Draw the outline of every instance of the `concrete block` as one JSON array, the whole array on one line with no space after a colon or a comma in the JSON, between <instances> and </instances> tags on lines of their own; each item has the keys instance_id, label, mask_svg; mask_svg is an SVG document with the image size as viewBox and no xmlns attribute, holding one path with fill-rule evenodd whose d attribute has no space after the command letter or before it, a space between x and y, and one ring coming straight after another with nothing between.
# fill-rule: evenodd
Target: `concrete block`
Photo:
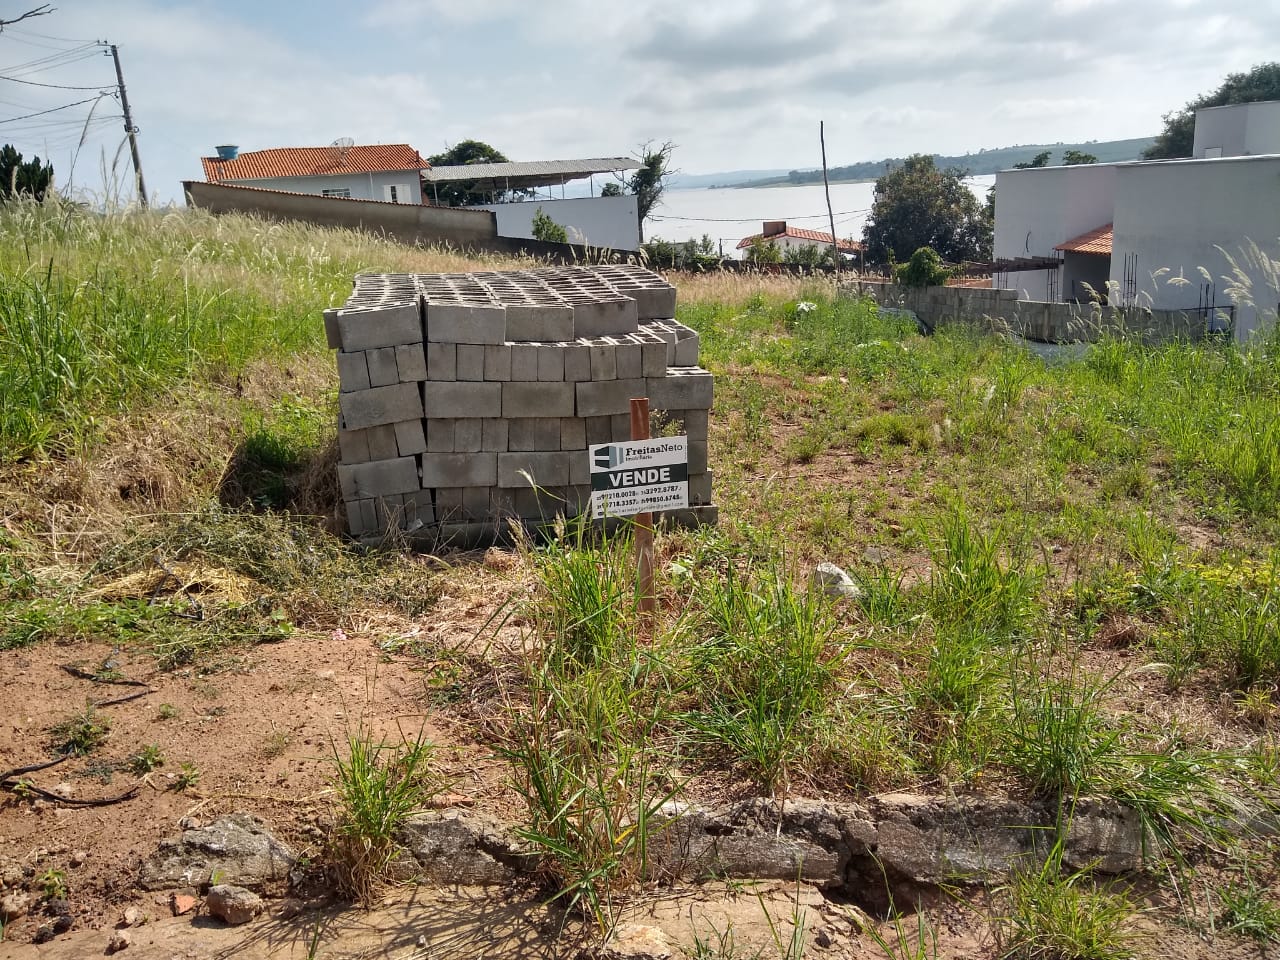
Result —
<instances>
[{"instance_id":1,"label":"concrete block","mask_svg":"<svg viewBox=\"0 0 1280 960\"><path fill-rule=\"evenodd\" d=\"M485 519L488 514L491 487L482 486L466 487L462 489L463 508L466 515L471 518L479 520Z\"/></svg>"},{"instance_id":2,"label":"concrete block","mask_svg":"<svg viewBox=\"0 0 1280 960\"><path fill-rule=\"evenodd\" d=\"M345 504L348 531L351 535L357 537L377 532L377 516L372 499L349 500Z\"/></svg>"},{"instance_id":3,"label":"concrete block","mask_svg":"<svg viewBox=\"0 0 1280 960\"><path fill-rule=\"evenodd\" d=\"M421 313L416 302L367 308L345 309L338 310L337 323L341 347L344 351L351 352L423 341Z\"/></svg>"},{"instance_id":4,"label":"concrete block","mask_svg":"<svg viewBox=\"0 0 1280 960\"><path fill-rule=\"evenodd\" d=\"M365 352L368 367L369 383L371 387L378 387L396 384L401 382L396 361L396 347L384 347L369 350Z\"/></svg>"},{"instance_id":5,"label":"concrete block","mask_svg":"<svg viewBox=\"0 0 1280 960\"><path fill-rule=\"evenodd\" d=\"M327 344L331 349L340 349L341 345L341 340L336 309L326 309L322 312Z\"/></svg>"},{"instance_id":6,"label":"concrete block","mask_svg":"<svg viewBox=\"0 0 1280 960\"><path fill-rule=\"evenodd\" d=\"M647 342L642 345L642 376L647 377L664 377L667 367L667 345L663 340L654 342Z\"/></svg>"},{"instance_id":7,"label":"concrete block","mask_svg":"<svg viewBox=\"0 0 1280 960\"><path fill-rule=\"evenodd\" d=\"M433 418L498 417L503 415L504 390L511 384L476 382L439 382L428 381L422 384L424 407L428 416Z\"/></svg>"},{"instance_id":8,"label":"concrete block","mask_svg":"<svg viewBox=\"0 0 1280 960\"><path fill-rule=\"evenodd\" d=\"M709 372L699 367L672 367L664 378L647 378L648 394L652 409L710 409L713 399L713 377Z\"/></svg>"},{"instance_id":9,"label":"concrete block","mask_svg":"<svg viewBox=\"0 0 1280 960\"><path fill-rule=\"evenodd\" d=\"M406 344L395 347L396 359L400 382L412 382L427 380L427 369L425 351L423 344Z\"/></svg>"},{"instance_id":10,"label":"concrete block","mask_svg":"<svg viewBox=\"0 0 1280 960\"><path fill-rule=\"evenodd\" d=\"M426 340L433 342L449 342L461 344L500 344L507 340L505 307L493 305L450 304L432 301L426 304Z\"/></svg>"},{"instance_id":11,"label":"concrete block","mask_svg":"<svg viewBox=\"0 0 1280 960\"><path fill-rule=\"evenodd\" d=\"M422 401L417 384L405 383L340 394L339 399L340 412L346 429L354 429L398 422L423 417Z\"/></svg>"},{"instance_id":12,"label":"concrete block","mask_svg":"<svg viewBox=\"0 0 1280 960\"><path fill-rule=\"evenodd\" d=\"M639 343L624 341L619 343L615 349L615 365L617 378L621 380L630 379L638 379L643 376L642 353L642 348Z\"/></svg>"},{"instance_id":13,"label":"concrete block","mask_svg":"<svg viewBox=\"0 0 1280 960\"><path fill-rule=\"evenodd\" d=\"M592 298L573 301L575 337L592 337L623 334L636 332L638 325L638 313L636 301L628 297L614 300Z\"/></svg>"},{"instance_id":14,"label":"concrete block","mask_svg":"<svg viewBox=\"0 0 1280 960\"><path fill-rule=\"evenodd\" d=\"M427 488L480 486L493 486L497 481L497 453L445 454L428 453L422 455L422 487Z\"/></svg>"},{"instance_id":15,"label":"concrete block","mask_svg":"<svg viewBox=\"0 0 1280 960\"><path fill-rule=\"evenodd\" d=\"M589 499L591 478L589 454L584 450L571 450L569 481L571 485L587 485Z\"/></svg>"},{"instance_id":16,"label":"concrete block","mask_svg":"<svg viewBox=\"0 0 1280 960\"><path fill-rule=\"evenodd\" d=\"M407 456L425 452L427 448L423 423L421 419L402 421L393 425L399 456Z\"/></svg>"},{"instance_id":17,"label":"concrete block","mask_svg":"<svg viewBox=\"0 0 1280 960\"><path fill-rule=\"evenodd\" d=\"M513 507L515 515L523 519L532 519L539 520L554 518L556 511L547 498L539 496L538 491L525 487L513 490Z\"/></svg>"},{"instance_id":18,"label":"concrete block","mask_svg":"<svg viewBox=\"0 0 1280 960\"><path fill-rule=\"evenodd\" d=\"M431 490L420 490L415 493L403 495L404 509L404 529L408 532L413 532L416 524L429 525L436 522L434 510L433 495Z\"/></svg>"},{"instance_id":19,"label":"concrete block","mask_svg":"<svg viewBox=\"0 0 1280 960\"><path fill-rule=\"evenodd\" d=\"M567 343L563 345L565 371L564 380L571 382L578 382L591 380L590 348L586 345L579 343Z\"/></svg>"},{"instance_id":20,"label":"concrete block","mask_svg":"<svg viewBox=\"0 0 1280 960\"><path fill-rule=\"evenodd\" d=\"M699 360L700 336L695 332L689 331L690 335L677 339L673 366L686 367L692 367L697 365Z\"/></svg>"},{"instance_id":21,"label":"concrete block","mask_svg":"<svg viewBox=\"0 0 1280 960\"><path fill-rule=\"evenodd\" d=\"M368 428L366 432L371 461L384 460L391 460L408 454L401 454L398 449L397 437L394 425L389 424Z\"/></svg>"},{"instance_id":22,"label":"concrete block","mask_svg":"<svg viewBox=\"0 0 1280 960\"><path fill-rule=\"evenodd\" d=\"M365 351L359 351L352 353L340 352L336 354L337 369L340 383L340 392L351 392L369 389L371 385Z\"/></svg>"},{"instance_id":23,"label":"concrete block","mask_svg":"<svg viewBox=\"0 0 1280 960\"><path fill-rule=\"evenodd\" d=\"M574 483L564 490L568 515L577 516L591 511L591 488L589 479Z\"/></svg>"},{"instance_id":24,"label":"concrete block","mask_svg":"<svg viewBox=\"0 0 1280 960\"><path fill-rule=\"evenodd\" d=\"M433 453L454 453L454 430L456 421L452 419L427 419L425 424L428 452Z\"/></svg>"},{"instance_id":25,"label":"concrete block","mask_svg":"<svg viewBox=\"0 0 1280 960\"><path fill-rule=\"evenodd\" d=\"M523 382L538 381L538 359L539 347L529 343L512 343L511 348L511 371L510 380Z\"/></svg>"},{"instance_id":26,"label":"concrete block","mask_svg":"<svg viewBox=\"0 0 1280 960\"><path fill-rule=\"evenodd\" d=\"M708 410L704 409L684 411L684 429L691 442L695 440L707 440L708 436L709 420Z\"/></svg>"},{"instance_id":27,"label":"concrete block","mask_svg":"<svg viewBox=\"0 0 1280 960\"><path fill-rule=\"evenodd\" d=\"M564 418L559 421L560 436L559 441L559 449L564 450L585 450L587 445L586 438L586 421L581 418Z\"/></svg>"},{"instance_id":28,"label":"concrete block","mask_svg":"<svg viewBox=\"0 0 1280 960\"><path fill-rule=\"evenodd\" d=\"M483 384L501 389L501 416L506 418L529 417L569 417L574 415L575 403L575 384L566 383L518 382L513 381L501 384ZM480 416L495 416L500 414L485 413ZM576 384L580 388L591 384Z\"/></svg>"},{"instance_id":29,"label":"concrete block","mask_svg":"<svg viewBox=\"0 0 1280 960\"><path fill-rule=\"evenodd\" d=\"M560 305L506 304L507 339L522 341L564 341L574 339L574 309L566 304Z\"/></svg>"},{"instance_id":30,"label":"concrete block","mask_svg":"<svg viewBox=\"0 0 1280 960\"><path fill-rule=\"evenodd\" d=\"M456 372L456 344L426 343L427 375L426 379L434 381L453 381L457 379Z\"/></svg>"},{"instance_id":31,"label":"concrete block","mask_svg":"<svg viewBox=\"0 0 1280 960\"><path fill-rule=\"evenodd\" d=\"M630 399L646 396L646 384L650 382L643 379L629 379L627 380L609 380L584 382L573 385L576 390L576 416L585 417L630 413Z\"/></svg>"},{"instance_id":32,"label":"concrete block","mask_svg":"<svg viewBox=\"0 0 1280 960\"><path fill-rule=\"evenodd\" d=\"M689 439L687 452L688 458L688 471L689 475L705 473L708 468L708 445L706 441Z\"/></svg>"},{"instance_id":33,"label":"concrete block","mask_svg":"<svg viewBox=\"0 0 1280 960\"><path fill-rule=\"evenodd\" d=\"M404 520L403 495L389 495L377 498L373 501L377 520L378 532L384 532L402 529Z\"/></svg>"},{"instance_id":34,"label":"concrete block","mask_svg":"<svg viewBox=\"0 0 1280 960\"><path fill-rule=\"evenodd\" d=\"M530 481L525 473L532 477L532 483L540 487L568 486L572 454L559 452L511 452L497 455L497 485L506 488L530 487Z\"/></svg>"},{"instance_id":35,"label":"concrete block","mask_svg":"<svg viewBox=\"0 0 1280 960\"><path fill-rule=\"evenodd\" d=\"M463 418L455 421L454 436L454 452L461 453L479 453L482 449L482 427L484 420L477 418Z\"/></svg>"},{"instance_id":36,"label":"concrete block","mask_svg":"<svg viewBox=\"0 0 1280 960\"><path fill-rule=\"evenodd\" d=\"M544 382L565 382L565 357L563 348L557 345L540 345L537 349L537 362L538 380Z\"/></svg>"},{"instance_id":37,"label":"concrete block","mask_svg":"<svg viewBox=\"0 0 1280 960\"><path fill-rule=\"evenodd\" d=\"M485 346L474 344L459 344L457 348L456 379L460 381L482 381L486 379L485 372Z\"/></svg>"},{"instance_id":38,"label":"concrete block","mask_svg":"<svg viewBox=\"0 0 1280 960\"><path fill-rule=\"evenodd\" d=\"M392 460L373 461L361 464L339 464L338 473L343 499L347 501L416 492L419 488L417 457L403 457Z\"/></svg>"},{"instance_id":39,"label":"concrete block","mask_svg":"<svg viewBox=\"0 0 1280 960\"><path fill-rule=\"evenodd\" d=\"M555 418L530 417L509 419L509 451L555 451L561 449L561 419Z\"/></svg>"},{"instance_id":40,"label":"concrete block","mask_svg":"<svg viewBox=\"0 0 1280 960\"><path fill-rule=\"evenodd\" d=\"M515 507L515 498L516 490L508 488L492 487L489 491L489 516L496 518L504 518L516 516Z\"/></svg>"},{"instance_id":41,"label":"concrete block","mask_svg":"<svg viewBox=\"0 0 1280 960\"><path fill-rule=\"evenodd\" d=\"M624 440L629 440L631 436L630 414L629 413L610 415L611 434L610 441Z\"/></svg>"},{"instance_id":42,"label":"concrete block","mask_svg":"<svg viewBox=\"0 0 1280 960\"><path fill-rule=\"evenodd\" d=\"M493 382L511 381L512 359L512 353L510 344L490 344L484 346L484 380Z\"/></svg>"},{"instance_id":43,"label":"concrete block","mask_svg":"<svg viewBox=\"0 0 1280 960\"><path fill-rule=\"evenodd\" d=\"M509 421L499 418L482 420L482 437L481 450L485 452L506 452L509 448Z\"/></svg>"},{"instance_id":44,"label":"concrete block","mask_svg":"<svg viewBox=\"0 0 1280 960\"><path fill-rule=\"evenodd\" d=\"M595 416L591 417L581 418L585 425L587 446L611 442L613 438L611 420L610 416Z\"/></svg>"},{"instance_id":45,"label":"concrete block","mask_svg":"<svg viewBox=\"0 0 1280 960\"><path fill-rule=\"evenodd\" d=\"M589 345L590 381L598 381L613 380L617 378L615 344L606 342L600 342Z\"/></svg>"},{"instance_id":46,"label":"concrete block","mask_svg":"<svg viewBox=\"0 0 1280 960\"><path fill-rule=\"evenodd\" d=\"M701 474L689 476L689 499L691 504L707 504L711 502L712 494L713 471L709 470Z\"/></svg>"},{"instance_id":47,"label":"concrete block","mask_svg":"<svg viewBox=\"0 0 1280 960\"><path fill-rule=\"evenodd\" d=\"M362 463L370 460L366 429L354 430L338 429L338 436L340 461L344 463Z\"/></svg>"},{"instance_id":48,"label":"concrete block","mask_svg":"<svg viewBox=\"0 0 1280 960\"><path fill-rule=\"evenodd\" d=\"M434 508L438 522L458 522L466 519L462 492L464 488L437 488L435 491Z\"/></svg>"}]
</instances>

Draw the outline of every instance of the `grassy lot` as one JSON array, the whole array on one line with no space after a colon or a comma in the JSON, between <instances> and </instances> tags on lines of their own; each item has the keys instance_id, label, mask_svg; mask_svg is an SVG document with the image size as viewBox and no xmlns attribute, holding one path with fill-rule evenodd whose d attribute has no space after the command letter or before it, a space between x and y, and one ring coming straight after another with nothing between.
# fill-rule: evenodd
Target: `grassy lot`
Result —
<instances>
[{"instance_id":1,"label":"grassy lot","mask_svg":"<svg viewBox=\"0 0 1280 960\"><path fill-rule=\"evenodd\" d=\"M1065 812L1079 794L1112 795L1137 809L1167 860L1163 881L1182 892L1192 864L1209 856L1225 878L1210 896L1218 915L1247 914L1240 931L1264 939L1280 932L1266 888L1277 868L1265 842L1238 839L1240 824L1274 797L1280 774L1280 343L1147 346L1109 339L1075 357L1044 361L1011 340L956 327L922 338L911 324L821 286L784 278L679 276L680 319L701 332L704 362L718 377L710 447L721 526L659 537L661 613L645 625L632 612L627 541L578 536L520 550L512 561L522 584L502 615L525 626L531 654L492 649L465 669L491 670L506 699L475 721L473 735L506 761L527 839L551 853L548 882L603 923L643 865L645 820L669 796L860 794L881 789L984 790L1060 802ZM414 251L358 235L182 211L106 215L11 204L0 222L0 651L89 637L151 651L162 670L201 662L215 651L312 630L369 630L368 610L392 610L406 623L425 616L449 577L398 556L359 553L332 534L335 380L318 312L343 298L356 271L476 269L481 262L438 251ZM1011 956L1127 956L1123 928L1138 901L1050 866L1003 892L1000 933ZM821 559L846 567L862 595L836 602L807 587L809 571ZM1059 926L1109 947L1036 953ZM194 583L200 586L201 618L190 617Z\"/></svg>"}]
</instances>

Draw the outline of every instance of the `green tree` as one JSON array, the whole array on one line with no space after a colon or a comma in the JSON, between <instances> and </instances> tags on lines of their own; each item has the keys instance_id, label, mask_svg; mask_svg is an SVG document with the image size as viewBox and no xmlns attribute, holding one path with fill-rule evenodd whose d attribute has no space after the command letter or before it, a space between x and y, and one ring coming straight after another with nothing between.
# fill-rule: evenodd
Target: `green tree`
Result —
<instances>
[{"instance_id":1,"label":"green tree","mask_svg":"<svg viewBox=\"0 0 1280 960\"><path fill-rule=\"evenodd\" d=\"M1039 168L1048 166L1051 155L1051 151L1042 151L1036 155L1032 160L1013 164L1013 169L1024 169Z\"/></svg>"},{"instance_id":2,"label":"green tree","mask_svg":"<svg viewBox=\"0 0 1280 960\"><path fill-rule=\"evenodd\" d=\"M665 190L666 180L674 171L670 166L670 160L675 147L674 143L667 141L655 148L651 142L642 145L639 158L640 166L627 182L630 193L636 196L640 239L643 243L644 229L643 225L653 208L660 200Z\"/></svg>"},{"instance_id":3,"label":"green tree","mask_svg":"<svg viewBox=\"0 0 1280 960\"><path fill-rule=\"evenodd\" d=\"M761 237L756 237L747 249L744 255L744 260L759 264L776 264L782 261L781 252L777 246Z\"/></svg>"},{"instance_id":4,"label":"green tree","mask_svg":"<svg viewBox=\"0 0 1280 960\"><path fill-rule=\"evenodd\" d=\"M464 181L445 184L423 184L424 195L447 205L460 206L488 203L492 194L499 200L513 200L531 196L533 192L529 190L493 191L475 181ZM511 162L505 155L487 143L468 138L456 144L445 152L428 157L428 162L432 167Z\"/></svg>"},{"instance_id":5,"label":"green tree","mask_svg":"<svg viewBox=\"0 0 1280 960\"><path fill-rule=\"evenodd\" d=\"M897 265L894 270L894 282L902 286L913 287L943 286L953 272L945 268L938 253L929 247L923 247L914 251L908 263Z\"/></svg>"},{"instance_id":6,"label":"green tree","mask_svg":"<svg viewBox=\"0 0 1280 960\"><path fill-rule=\"evenodd\" d=\"M1072 149L1064 151L1062 161L1064 165L1085 165L1098 163L1098 157L1093 154Z\"/></svg>"},{"instance_id":7,"label":"green tree","mask_svg":"<svg viewBox=\"0 0 1280 960\"><path fill-rule=\"evenodd\" d=\"M786 248L782 254L782 263L810 267L815 267L832 263L832 248L828 245L819 245L808 244Z\"/></svg>"},{"instance_id":8,"label":"green tree","mask_svg":"<svg viewBox=\"0 0 1280 960\"><path fill-rule=\"evenodd\" d=\"M557 223L539 207L532 219L532 234L535 239L542 241L562 243L568 243L567 231L564 226Z\"/></svg>"},{"instance_id":9,"label":"green tree","mask_svg":"<svg viewBox=\"0 0 1280 960\"><path fill-rule=\"evenodd\" d=\"M38 155L29 161L24 162L23 155L11 145L7 144L0 150L0 198L5 200L22 195L30 196L37 200L43 200L53 184L53 168L51 163L42 163Z\"/></svg>"},{"instance_id":10,"label":"green tree","mask_svg":"<svg viewBox=\"0 0 1280 960\"><path fill-rule=\"evenodd\" d=\"M873 204L864 232L868 262L906 261L920 247L931 247L947 261L990 259L993 227L985 208L964 183L965 172L955 168L939 171L930 155L915 154L876 181Z\"/></svg>"},{"instance_id":11,"label":"green tree","mask_svg":"<svg viewBox=\"0 0 1280 960\"><path fill-rule=\"evenodd\" d=\"M623 190L621 184L614 182L607 182L602 188L600 197L617 197L623 195Z\"/></svg>"},{"instance_id":12,"label":"green tree","mask_svg":"<svg viewBox=\"0 0 1280 960\"><path fill-rule=\"evenodd\" d=\"M1164 130L1157 136L1154 144L1142 153L1143 159L1165 159L1190 157L1193 150L1195 111L1201 108L1280 99L1280 62L1273 61L1257 65L1247 72L1230 74L1216 90L1202 95L1179 110L1164 115Z\"/></svg>"}]
</instances>

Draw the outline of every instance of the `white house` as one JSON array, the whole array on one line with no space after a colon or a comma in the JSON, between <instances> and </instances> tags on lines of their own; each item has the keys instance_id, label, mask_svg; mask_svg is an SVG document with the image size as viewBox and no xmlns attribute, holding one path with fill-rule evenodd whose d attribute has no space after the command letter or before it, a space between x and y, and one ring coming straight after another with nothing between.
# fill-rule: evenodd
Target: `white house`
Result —
<instances>
[{"instance_id":1,"label":"white house","mask_svg":"<svg viewBox=\"0 0 1280 960\"><path fill-rule=\"evenodd\" d=\"M737 245L737 250L748 251L757 243L771 245L783 252L794 249L817 247L827 251L832 245L832 235L829 233L790 226L786 221L764 221L761 233L742 238ZM859 255L864 249L863 244L851 239L839 239L838 250L842 255L851 257Z\"/></svg>"},{"instance_id":2,"label":"white house","mask_svg":"<svg viewBox=\"0 0 1280 960\"><path fill-rule=\"evenodd\" d=\"M427 202L436 201L443 186L461 188L476 198L494 197L496 202L478 204L470 208L494 212L499 236L533 240L532 221L539 210L566 229L569 242L620 250L637 250L640 237L637 198L632 195L596 196L592 179L591 197L565 197L564 185L568 182L635 169L639 162L627 157L572 160L486 163L452 166L436 166L424 171L423 178ZM531 199L521 196L505 202L498 198L511 195L511 191L533 192ZM560 197L555 196L555 186L560 186Z\"/></svg>"},{"instance_id":3,"label":"white house","mask_svg":"<svg viewBox=\"0 0 1280 960\"><path fill-rule=\"evenodd\" d=\"M343 145L339 143L328 147L294 147L241 152L235 147L218 147L218 156L201 158L206 180L211 183L245 186L296 193L407 204L422 204L421 173L430 165L408 144L364 145Z\"/></svg>"},{"instance_id":4,"label":"white house","mask_svg":"<svg viewBox=\"0 0 1280 960\"><path fill-rule=\"evenodd\" d=\"M1280 101L1205 109L1196 113L1195 158L1006 170L997 175L994 255L999 270L992 285L1017 289L1024 300L1087 302L1095 298L1122 305L1137 304L1158 309L1201 310L1211 329L1232 322L1239 338L1246 338L1263 323L1275 320L1280 297L1280 115Z\"/></svg>"}]
</instances>

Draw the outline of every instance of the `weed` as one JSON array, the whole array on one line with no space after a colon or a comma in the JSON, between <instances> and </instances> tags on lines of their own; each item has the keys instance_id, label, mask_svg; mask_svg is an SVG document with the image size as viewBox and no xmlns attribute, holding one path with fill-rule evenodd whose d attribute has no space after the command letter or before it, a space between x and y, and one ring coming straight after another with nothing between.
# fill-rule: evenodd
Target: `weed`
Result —
<instances>
[{"instance_id":1,"label":"weed","mask_svg":"<svg viewBox=\"0 0 1280 960\"><path fill-rule=\"evenodd\" d=\"M58 753L75 756L87 756L95 752L107 739L111 725L110 721L107 717L98 715L91 704L87 704L84 710L54 725L49 731L53 741L54 748Z\"/></svg>"},{"instance_id":2,"label":"weed","mask_svg":"<svg viewBox=\"0 0 1280 960\"><path fill-rule=\"evenodd\" d=\"M201 772L195 762L181 762L179 772L174 778L170 788L177 792L183 792L196 786L201 781Z\"/></svg>"},{"instance_id":3,"label":"weed","mask_svg":"<svg viewBox=\"0 0 1280 960\"><path fill-rule=\"evenodd\" d=\"M440 786L428 770L434 746L420 734L392 745L376 737L363 725L348 733L344 750L333 744L333 782L338 798L337 821L326 852L341 895L365 904L371 904L387 875L396 850L393 836L404 820L437 792Z\"/></svg>"},{"instance_id":4,"label":"weed","mask_svg":"<svg viewBox=\"0 0 1280 960\"><path fill-rule=\"evenodd\" d=\"M44 898L50 900L65 900L69 891L65 872L58 869L49 869L39 876L37 880Z\"/></svg>"},{"instance_id":5,"label":"weed","mask_svg":"<svg viewBox=\"0 0 1280 960\"><path fill-rule=\"evenodd\" d=\"M179 716L179 712L178 708L171 704L167 703L161 703L157 709L157 718L163 721L168 720L175 719Z\"/></svg>"},{"instance_id":6,"label":"weed","mask_svg":"<svg viewBox=\"0 0 1280 960\"><path fill-rule=\"evenodd\" d=\"M1268 898L1266 889L1257 885L1251 876L1246 875L1244 882L1229 884L1219 891L1222 908L1222 919L1226 930L1263 942L1280 942L1280 906Z\"/></svg>"},{"instance_id":7,"label":"weed","mask_svg":"<svg viewBox=\"0 0 1280 960\"><path fill-rule=\"evenodd\" d=\"M1002 565L999 558L1001 544L995 535L976 531L969 515L958 507L945 515L941 522L941 536L938 550L935 554L930 586L931 607L935 617L945 624L967 624L1003 637L1018 631L1030 617L1037 580L1035 574L1023 572L1026 556L1015 556Z\"/></svg>"},{"instance_id":8,"label":"weed","mask_svg":"<svg viewBox=\"0 0 1280 960\"><path fill-rule=\"evenodd\" d=\"M127 762L129 768L135 775L142 776L164 765L165 760L158 745L154 744L149 744L144 746L136 753L129 758Z\"/></svg>"},{"instance_id":9,"label":"weed","mask_svg":"<svg viewBox=\"0 0 1280 960\"><path fill-rule=\"evenodd\" d=\"M938 956L938 943L936 931L926 919L923 911L917 911L914 926L910 925L901 915L895 915L892 920L892 939L887 938L880 930L873 926L867 928L867 933L883 953L886 960L931 960Z\"/></svg>"}]
</instances>

